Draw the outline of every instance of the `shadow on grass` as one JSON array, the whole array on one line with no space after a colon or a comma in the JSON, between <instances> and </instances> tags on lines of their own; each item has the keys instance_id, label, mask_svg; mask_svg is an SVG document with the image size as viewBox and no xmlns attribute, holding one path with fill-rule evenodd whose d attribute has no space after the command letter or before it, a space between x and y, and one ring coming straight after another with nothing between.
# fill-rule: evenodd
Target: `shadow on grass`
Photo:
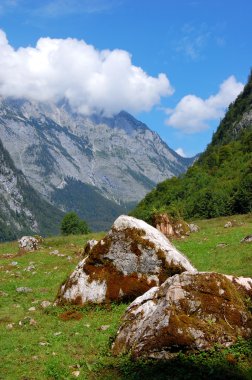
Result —
<instances>
[{"instance_id":1,"label":"shadow on grass","mask_svg":"<svg viewBox=\"0 0 252 380\"><path fill-rule=\"evenodd\" d=\"M232 380L252 380L252 340L247 341L240 341L232 347L222 350L216 348L208 352L204 352L188 356L180 353L175 359L168 361L146 360L132 360L128 357L122 358L118 368L121 380L142 380L146 379L157 380L169 379L174 380L201 380L216 379L223 380L227 379Z\"/></svg>"}]
</instances>

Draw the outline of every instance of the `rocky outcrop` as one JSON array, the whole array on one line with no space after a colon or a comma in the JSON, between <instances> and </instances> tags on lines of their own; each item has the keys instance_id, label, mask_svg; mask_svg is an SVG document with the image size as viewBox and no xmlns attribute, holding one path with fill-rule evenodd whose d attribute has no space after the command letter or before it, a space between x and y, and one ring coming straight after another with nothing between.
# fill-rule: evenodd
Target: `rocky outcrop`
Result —
<instances>
[{"instance_id":1,"label":"rocky outcrop","mask_svg":"<svg viewBox=\"0 0 252 380\"><path fill-rule=\"evenodd\" d=\"M23 236L19 241L18 239L19 247L19 251L21 252L25 252L34 251L38 249L38 241L35 237L29 236Z\"/></svg>"},{"instance_id":2,"label":"rocky outcrop","mask_svg":"<svg viewBox=\"0 0 252 380\"><path fill-rule=\"evenodd\" d=\"M192 273L184 272L168 279L159 287L154 287L133 302L128 308L123 318L122 325L119 330L112 349L115 355L129 352L135 357L144 357L166 359L174 357L179 351L190 352L210 349L217 343L225 348L235 342L238 336L249 339L252 335L252 317L247 304L252 287L252 279L240 278L214 273Z\"/></svg>"},{"instance_id":3,"label":"rocky outcrop","mask_svg":"<svg viewBox=\"0 0 252 380\"><path fill-rule=\"evenodd\" d=\"M154 226L167 237L182 237L186 236L190 234L190 228L188 224L185 221L181 220L174 220L169 216L165 213L161 214L156 214L154 217Z\"/></svg>"},{"instance_id":4,"label":"rocky outcrop","mask_svg":"<svg viewBox=\"0 0 252 380\"><path fill-rule=\"evenodd\" d=\"M99 115L86 116L75 112L71 109L68 103L62 101L57 104L49 102L43 103L22 99L4 98L0 97L0 138L15 164L29 179L29 183L48 201L64 211L78 210L78 214L87 221L92 230L107 230L118 215L137 202L158 183L167 178L183 173L193 163L194 159L184 158L178 155L161 140L157 133L152 131L145 125L126 112L122 112L110 118L106 118Z\"/></svg>"},{"instance_id":5,"label":"rocky outcrop","mask_svg":"<svg viewBox=\"0 0 252 380\"><path fill-rule=\"evenodd\" d=\"M195 271L195 269L190 263L169 241L164 235L153 227L142 221L132 217L126 216L120 216L115 222L106 236L92 247L87 257L82 260L74 271L60 289L56 302L58 304L69 302L77 304L83 304L87 302L100 303L108 301L116 301L125 299L130 300L134 299L148 290L152 287L159 285L172 275L186 271Z\"/></svg>"}]
</instances>

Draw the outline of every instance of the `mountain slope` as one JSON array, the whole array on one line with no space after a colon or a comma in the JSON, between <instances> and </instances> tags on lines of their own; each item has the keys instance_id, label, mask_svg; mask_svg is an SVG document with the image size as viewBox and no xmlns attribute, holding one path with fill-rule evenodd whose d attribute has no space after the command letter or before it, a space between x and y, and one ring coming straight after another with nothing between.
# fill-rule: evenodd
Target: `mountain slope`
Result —
<instances>
[{"instance_id":1,"label":"mountain slope","mask_svg":"<svg viewBox=\"0 0 252 380\"><path fill-rule=\"evenodd\" d=\"M250 75L248 82L243 91L238 97L234 103L230 105L226 114L213 137L212 141L205 151L194 165L190 167L185 175L162 182L141 201L132 213L135 216L151 222L153 215L158 212L166 211L175 216L182 216L185 218L208 218L239 213L244 213L252 211L252 75Z\"/></svg>"},{"instance_id":2,"label":"mountain slope","mask_svg":"<svg viewBox=\"0 0 252 380\"><path fill-rule=\"evenodd\" d=\"M191 163L192 159L185 159L179 156L164 143L159 136L145 125L124 111L113 117L107 118L96 115L88 117L79 114L73 113L68 104L63 101L57 104L32 102L24 99L0 98L0 137L14 162L16 167L22 171L32 186L48 201L64 211L69 211L70 208L80 213L81 217L86 217L87 221L93 229L108 228L118 215L131 207L159 182L164 179L184 172Z\"/></svg>"},{"instance_id":3,"label":"mountain slope","mask_svg":"<svg viewBox=\"0 0 252 380\"><path fill-rule=\"evenodd\" d=\"M63 214L63 213L42 199L30 185L22 172L16 169L13 162L8 153L4 148L0 139L0 241L10 240L15 239L24 234L35 233L40 233L44 235L59 233L58 227Z\"/></svg>"}]
</instances>

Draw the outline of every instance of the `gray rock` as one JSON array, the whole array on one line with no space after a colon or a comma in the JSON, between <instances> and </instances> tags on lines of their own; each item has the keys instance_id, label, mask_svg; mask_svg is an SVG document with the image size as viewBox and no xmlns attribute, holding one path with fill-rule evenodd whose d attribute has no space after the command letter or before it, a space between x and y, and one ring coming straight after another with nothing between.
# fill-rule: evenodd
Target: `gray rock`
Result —
<instances>
[{"instance_id":1,"label":"gray rock","mask_svg":"<svg viewBox=\"0 0 252 380\"><path fill-rule=\"evenodd\" d=\"M29 293L33 291L31 288L27 287L20 287L16 288L16 291L19 293Z\"/></svg>"},{"instance_id":2,"label":"gray rock","mask_svg":"<svg viewBox=\"0 0 252 380\"><path fill-rule=\"evenodd\" d=\"M228 228L233 227L233 225L232 221L228 221L224 226L224 228Z\"/></svg>"},{"instance_id":3,"label":"gray rock","mask_svg":"<svg viewBox=\"0 0 252 380\"><path fill-rule=\"evenodd\" d=\"M38 240L35 238L31 236L23 236L19 241L18 239L19 246L19 250L22 251L28 252L29 251L34 251L38 249Z\"/></svg>"},{"instance_id":4,"label":"gray rock","mask_svg":"<svg viewBox=\"0 0 252 380\"><path fill-rule=\"evenodd\" d=\"M34 265L29 265L28 267L24 268L24 271L34 271L36 269Z\"/></svg>"},{"instance_id":5,"label":"gray rock","mask_svg":"<svg viewBox=\"0 0 252 380\"><path fill-rule=\"evenodd\" d=\"M175 356L182 350L188 352L211 349L216 343L226 348L235 342L238 337L251 338L252 334L252 317L247 305L246 299L252 295L252 278L237 278L215 273L193 273L185 272L167 279L160 287L154 287L130 304L126 311L120 328L112 348L114 354L130 353L135 357L145 357L163 359L169 359Z\"/></svg>"},{"instance_id":6,"label":"gray rock","mask_svg":"<svg viewBox=\"0 0 252 380\"><path fill-rule=\"evenodd\" d=\"M241 240L241 243L252 243L252 235L249 235L245 237Z\"/></svg>"},{"instance_id":7,"label":"gray rock","mask_svg":"<svg viewBox=\"0 0 252 380\"><path fill-rule=\"evenodd\" d=\"M46 308L50 306L51 306L52 303L49 301L45 300L41 302L41 306L42 308Z\"/></svg>"},{"instance_id":8,"label":"gray rock","mask_svg":"<svg viewBox=\"0 0 252 380\"><path fill-rule=\"evenodd\" d=\"M195 268L190 264L189 260L178 251L163 234L153 227L142 221L132 217L126 216L120 216L115 222L106 237L93 246L88 256L81 261L74 271L60 289L57 298L56 304L63 304L67 302L81 304L88 302L99 303L110 301L116 301L124 299L133 299L142 294L152 287L158 285L174 274L186 271L195 271Z\"/></svg>"},{"instance_id":9,"label":"gray rock","mask_svg":"<svg viewBox=\"0 0 252 380\"><path fill-rule=\"evenodd\" d=\"M189 224L188 225L191 233L192 231L192 233L195 232L199 232L200 229L199 226L195 225L197 224L191 223Z\"/></svg>"},{"instance_id":10,"label":"gray rock","mask_svg":"<svg viewBox=\"0 0 252 380\"><path fill-rule=\"evenodd\" d=\"M59 253L59 250L54 250L48 253L51 255L56 255L56 257Z\"/></svg>"}]
</instances>

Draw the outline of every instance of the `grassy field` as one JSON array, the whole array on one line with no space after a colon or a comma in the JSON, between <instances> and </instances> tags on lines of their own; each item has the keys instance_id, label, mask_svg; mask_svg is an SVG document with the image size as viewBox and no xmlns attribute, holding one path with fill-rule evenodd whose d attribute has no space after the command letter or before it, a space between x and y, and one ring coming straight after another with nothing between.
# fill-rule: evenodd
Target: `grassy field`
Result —
<instances>
[{"instance_id":1,"label":"grassy field","mask_svg":"<svg viewBox=\"0 0 252 380\"><path fill-rule=\"evenodd\" d=\"M11 379L33 380L46 379L112 379L210 379L252 379L252 341L244 342L240 341L230 349L221 350L217 347L211 352L188 356L182 354L176 359L168 363L137 361L133 363L128 356L117 358L111 356L110 349L111 343L120 323L120 319L127 305L90 306L81 308L71 306L42 308L41 301L54 302L59 286L75 267L81 258L81 253L86 241L91 238L101 238L104 234L92 234L87 236L75 236L46 238L38 252L18 255L17 241L0 245L0 332L1 336L0 353L0 379L6 380ZM222 272L241 276L252 276L252 244L239 243L243 237L252 233L252 215L246 215L205 221L195 221L201 227L200 231L183 240L174 240L174 244L184 253L199 270ZM20 287L27 287L32 290L27 293L19 293L15 290ZM224 224L229 220L235 220L235 227L224 228ZM58 255L50 253L59 250Z\"/></svg>"}]
</instances>

